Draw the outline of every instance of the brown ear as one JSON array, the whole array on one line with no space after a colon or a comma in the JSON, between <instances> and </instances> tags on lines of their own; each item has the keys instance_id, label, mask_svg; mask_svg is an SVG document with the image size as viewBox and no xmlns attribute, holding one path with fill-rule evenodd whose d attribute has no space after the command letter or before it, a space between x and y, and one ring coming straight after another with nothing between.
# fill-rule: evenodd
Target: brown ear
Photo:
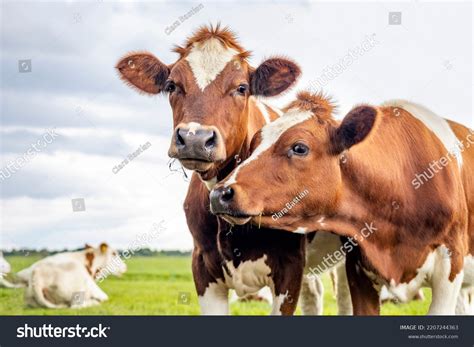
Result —
<instances>
[{"instance_id":1,"label":"brown ear","mask_svg":"<svg viewBox=\"0 0 474 347\"><path fill-rule=\"evenodd\" d=\"M256 70L251 72L250 79L250 88L251 94L261 96L274 96L279 94L286 90L294 84L300 75L301 71L298 65L293 61L283 58L273 58L265 60Z\"/></svg>"},{"instance_id":2,"label":"brown ear","mask_svg":"<svg viewBox=\"0 0 474 347\"><path fill-rule=\"evenodd\" d=\"M101 253L105 253L107 250L109 246L105 243L101 243L99 247L101 252Z\"/></svg>"},{"instance_id":3,"label":"brown ear","mask_svg":"<svg viewBox=\"0 0 474 347\"><path fill-rule=\"evenodd\" d=\"M349 112L343 120L340 126L331 132L331 145L333 153L338 154L363 141L368 135L373 128L377 117L377 110L371 106L358 106Z\"/></svg>"},{"instance_id":4,"label":"brown ear","mask_svg":"<svg viewBox=\"0 0 474 347\"><path fill-rule=\"evenodd\" d=\"M121 78L128 84L136 88L140 91L150 94L156 94L162 91L169 74L169 67L161 62L156 57L149 53L144 52L142 53L132 53L126 56L119 61L116 66Z\"/></svg>"},{"instance_id":5,"label":"brown ear","mask_svg":"<svg viewBox=\"0 0 474 347\"><path fill-rule=\"evenodd\" d=\"M86 243L85 245L85 249L89 249L94 248L92 246Z\"/></svg>"}]
</instances>

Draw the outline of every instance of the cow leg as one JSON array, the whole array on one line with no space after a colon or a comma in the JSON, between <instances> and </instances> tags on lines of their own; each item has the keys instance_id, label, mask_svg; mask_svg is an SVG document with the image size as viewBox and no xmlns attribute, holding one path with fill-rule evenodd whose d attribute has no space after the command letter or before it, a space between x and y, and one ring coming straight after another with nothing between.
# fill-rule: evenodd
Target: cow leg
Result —
<instances>
[{"instance_id":1,"label":"cow leg","mask_svg":"<svg viewBox=\"0 0 474 347\"><path fill-rule=\"evenodd\" d=\"M220 267L217 261L213 262L205 262L204 259L205 255L200 251L195 249L193 252L192 265L192 271L202 315L229 315L229 289L222 279L216 278L210 274L209 267L214 267L216 273ZM215 257L207 256L207 259L216 259Z\"/></svg>"},{"instance_id":2,"label":"cow leg","mask_svg":"<svg viewBox=\"0 0 474 347\"><path fill-rule=\"evenodd\" d=\"M469 288L464 288L462 289L461 289L457 299L457 302L455 311L456 315L474 315L474 304L473 299L474 301L473 293L471 293Z\"/></svg>"},{"instance_id":3,"label":"cow leg","mask_svg":"<svg viewBox=\"0 0 474 347\"><path fill-rule=\"evenodd\" d=\"M283 315L288 316L293 315L297 305L298 298L300 294L301 286L303 279L303 275L304 263L302 263L301 267L290 267L284 270L272 278L273 282L272 291L273 289L273 301L271 315Z\"/></svg>"},{"instance_id":4,"label":"cow leg","mask_svg":"<svg viewBox=\"0 0 474 347\"><path fill-rule=\"evenodd\" d=\"M338 315L352 315L353 311L351 298L351 294L347 277L345 264L341 264L335 269L336 275L336 294L338 310Z\"/></svg>"},{"instance_id":5,"label":"cow leg","mask_svg":"<svg viewBox=\"0 0 474 347\"><path fill-rule=\"evenodd\" d=\"M201 310L202 315L229 315L228 288L225 284L220 281L216 283L209 283L203 294L198 296L198 299Z\"/></svg>"},{"instance_id":6,"label":"cow leg","mask_svg":"<svg viewBox=\"0 0 474 347\"><path fill-rule=\"evenodd\" d=\"M380 310L379 293L373 286L372 282L361 268L359 264L360 252L357 247L351 252L347 253L346 260L346 270L348 282L350 290L353 308L353 315L380 315Z\"/></svg>"},{"instance_id":7,"label":"cow leg","mask_svg":"<svg viewBox=\"0 0 474 347\"><path fill-rule=\"evenodd\" d=\"M453 260L450 256L448 259L445 255L440 253L437 256L434 273L433 271L431 284L432 288L432 300L428 314L431 315L453 315L455 314L457 299L460 294L461 286L463 281L464 275L463 271L457 274L453 281L449 279L451 271L451 263Z\"/></svg>"},{"instance_id":8,"label":"cow leg","mask_svg":"<svg viewBox=\"0 0 474 347\"><path fill-rule=\"evenodd\" d=\"M311 274L303 276L301 292L300 296L301 308L304 315L323 315L323 304L324 288L321 280L319 276Z\"/></svg>"},{"instance_id":9,"label":"cow leg","mask_svg":"<svg viewBox=\"0 0 474 347\"><path fill-rule=\"evenodd\" d=\"M91 277L87 284L89 291L91 299L94 299L100 302L105 301L109 299L108 295L98 286L92 278Z\"/></svg>"}]
</instances>

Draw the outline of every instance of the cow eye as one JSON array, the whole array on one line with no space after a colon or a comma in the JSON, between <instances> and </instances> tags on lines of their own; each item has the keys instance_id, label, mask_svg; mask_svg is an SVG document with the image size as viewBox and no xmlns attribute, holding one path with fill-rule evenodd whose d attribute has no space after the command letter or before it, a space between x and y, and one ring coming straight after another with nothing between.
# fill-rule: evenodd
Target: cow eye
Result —
<instances>
[{"instance_id":1,"label":"cow eye","mask_svg":"<svg viewBox=\"0 0 474 347\"><path fill-rule=\"evenodd\" d=\"M172 81L168 81L165 86L165 92L170 93L170 94L174 92L175 90L176 92L176 84Z\"/></svg>"},{"instance_id":2,"label":"cow eye","mask_svg":"<svg viewBox=\"0 0 474 347\"><path fill-rule=\"evenodd\" d=\"M292 155L293 154L299 156L303 156L307 155L309 151L309 147L306 145L302 143L298 143L294 144L290 151Z\"/></svg>"},{"instance_id":3,"label":"cow eye","mask_svg":"<svg viewBox=\"0 0 474 347\"><path fill-rule=\"evenodd\" d=\"M245 95L245 93L246 93L248 89L248 85L244 84L242 84L237 87L237 93L241 95Z\"/></svg>"}]
</instances>

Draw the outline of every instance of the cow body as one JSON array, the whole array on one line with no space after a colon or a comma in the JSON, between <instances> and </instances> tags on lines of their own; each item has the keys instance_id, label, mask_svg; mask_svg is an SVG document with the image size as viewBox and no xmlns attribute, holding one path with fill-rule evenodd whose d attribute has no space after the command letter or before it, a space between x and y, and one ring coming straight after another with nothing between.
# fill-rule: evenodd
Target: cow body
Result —
<instances>
[{"instance_id":1,"label":"cow body","mask_svg":"<svg viewBox=\"0 0 474 347\"><path fill-rule=\"evenodd\" d=\"M51 308L82 308L97 305L109 298L96 283L95 279L102 269L111 268L115 275L120 275L126 271L126 266L116 253L116 252L103 243L98 249L88 247L82 251L60 253L40 260L17 274L22 281L27 284L25 295L25 301L28 306Z\"/></svg>"},{"instance_id":2,"label":"cow body","mask_svg":"<svg viewBox=\"0 0 474 347\"><path fill-rule=\"evenodd\" d=\"M423 107L412 103L396 101L378 107L360 106L352 110L340 124L331 118L332 106L328 100L320 96L302 93L299 100L292 103L280 119L264 128L255 140L255 148L250 158L236 169L224 182L215 187L211 195L211 210L224 217L228 214L237 214L264 226L271 226L299 233L317 230L327 230L342 236L347 272L355 314L375 314L379 312L379 291L383 285L401 301L411 300L422 286L430 286L433 292L430 314L454 314L456 306L462 306L459 295L469 298L469 292L474 285L472 274L474 194L473 188L474 156L472 132L466 128L438 117ZM303 189L310 192L303 202L276 221L269 214ZM282 181L294 183L274 189L276 177ZM222 190L228 195L232 189L232 199L222 200ZM462 140L467 147L463 151L455 144Z\"/></svg>"}]
</instances>

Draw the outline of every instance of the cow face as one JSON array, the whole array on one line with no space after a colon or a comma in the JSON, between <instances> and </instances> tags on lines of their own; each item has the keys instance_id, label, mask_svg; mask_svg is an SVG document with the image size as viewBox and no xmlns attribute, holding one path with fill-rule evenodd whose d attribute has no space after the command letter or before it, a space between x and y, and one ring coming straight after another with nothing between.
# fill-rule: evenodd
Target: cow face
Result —
<instances>
[{"instance_id":1,"label":"cow face","mask_svg":"<svg viewBox=\"0 0 474 347\"><path fill-rule=\"evenodd\" d=\"M304 220L320 214L329 214L336 207L341 187L341 153L364 139L374 124L376 112L374 108L362 106L351 111L340 125L331 118L332 107L328 100L318 95L300 93L298 100L288 107L282 117L264 127L253 139L251 156L232 172L226 179L215 186L211 193L211 211L233 224L243 224L252 219L255 223L263 226L294 231Z\"/></svg>"},{"instance_id":2,"label":"cow face","mask_svg":"<svg viewBox=\"0 0 474 347\"><path fill-rule=\"evenodd\" d=\"M272 96L277 95L289 88L296 80L300 73L298 66L290 60L279 58L268 59L255 69L246 62L249 54L237 44L234 36L229 29L212 28L202 28L187 42L184 48L178 47L175 51L180 54L180 58L174 64L166 65L149 53L133 53L124 58L116 65L121 77L126 83L135 87L140 91L150 94L166 93L173 111L174 129L168 153L171 158L179 159L183 166L191 170L196 170L208 179L213 178L216 171L239 152L246 138L249 119L250 97L255 96Z\"/></svg>"},{"instance_id":3,"label":"cow face","mask_svg":"<svg viewBox=\"0 0 474 347\"><path fill-rule=\"evenodd\" d=\"M98 269L98 273L104 273L111 274L116 276L120 276L127 271L127 267L125 263L121 258L117 251L109 246L108 244L102 243L98 248L94 248L86 246L87 251L86 258L88 253L94 256L92 258L89 254L89 259L94 262L94 267Z\"/></svg>"}]
</instances>

